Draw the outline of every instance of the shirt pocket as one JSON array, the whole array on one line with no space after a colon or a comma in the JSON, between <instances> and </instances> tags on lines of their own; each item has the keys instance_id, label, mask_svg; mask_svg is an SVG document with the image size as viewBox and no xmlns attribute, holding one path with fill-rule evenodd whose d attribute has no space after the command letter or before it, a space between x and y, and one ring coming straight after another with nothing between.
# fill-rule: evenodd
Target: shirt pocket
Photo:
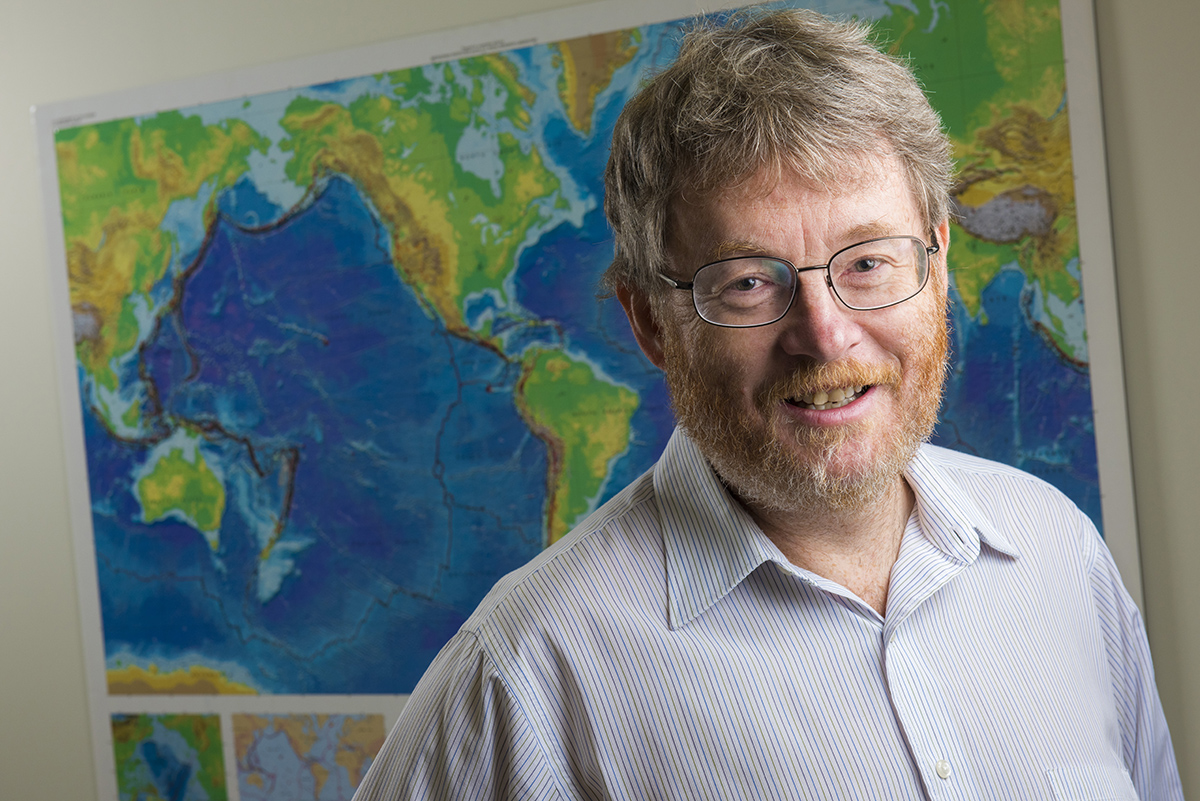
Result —
<instances>
[{"instance_id":1,"label":"shirt pocket","mask_svg":"<svg viewBox=\"0 0 1200 801\"><path fill-rule=\"evenodd\" d=\"M1139 801L1138 796L1128 772L1121 767L1105 766L1082 766L1061 768L1047 771L1047 773L1056 801Z\"/></svg>"}]
</instances>

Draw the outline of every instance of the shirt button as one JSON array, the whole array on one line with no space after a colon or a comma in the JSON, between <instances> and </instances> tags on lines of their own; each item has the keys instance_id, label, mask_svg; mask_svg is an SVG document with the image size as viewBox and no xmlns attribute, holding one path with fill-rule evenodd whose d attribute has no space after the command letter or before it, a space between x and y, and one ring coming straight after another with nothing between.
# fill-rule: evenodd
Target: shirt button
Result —
<instances>
[{"instance_id":1,"label":"shirt button","mask_svg":"<svg viewBox=\"0 0 1200 801\"><path fill-rule=\"evenodd\" d=\"M934 768L937 774L940 778L944 780L949 778L952 772L951 766L949 762L943 759L936 761Z\"/></svg>"}]
</instances>

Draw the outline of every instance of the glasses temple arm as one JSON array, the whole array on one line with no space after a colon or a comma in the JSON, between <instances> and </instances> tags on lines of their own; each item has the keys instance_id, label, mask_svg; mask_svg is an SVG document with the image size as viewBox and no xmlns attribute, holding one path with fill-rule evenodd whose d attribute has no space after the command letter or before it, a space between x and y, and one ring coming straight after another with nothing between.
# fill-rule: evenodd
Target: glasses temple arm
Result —
<instances>
[{"instance_id":1,"label":"glasses temple arm","mask_svg":"<svg viewBox=\"0 0 1200 801\"><path fill-rule=\"evenodd\" d=\"M695 282L679 281L659 272L657 276L673 288L680 290L688 291L692 290Z\"/></svg>"}]
</instances>

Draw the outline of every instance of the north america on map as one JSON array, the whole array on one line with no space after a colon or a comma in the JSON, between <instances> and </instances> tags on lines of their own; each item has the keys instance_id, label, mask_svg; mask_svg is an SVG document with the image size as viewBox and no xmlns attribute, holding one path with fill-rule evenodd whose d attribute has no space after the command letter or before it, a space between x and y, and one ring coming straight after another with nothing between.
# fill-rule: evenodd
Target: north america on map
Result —
<instances>
[{"instance_id":1,"label":"north america on map","mask_svg":"<svg viewBox=\"0 0 1200 801\"><path fill-rule=\"evenodd\" d=\"M603 171L615 118L643 78L673 58L683 22L670 22L61 129L55 139L109 695L407 694L437 652L499 578L535 556L655 462L674 425L662 377L640 353L616 300L596 298L613 246L603 215ZM820 9L870 19L889 50L909 57L951 134L958 166L951 249L952 370L934 442L1016 465L1051 481L1102 526L1059 10L1056 1L845 0Z\"/></svg>"}]
</instances>

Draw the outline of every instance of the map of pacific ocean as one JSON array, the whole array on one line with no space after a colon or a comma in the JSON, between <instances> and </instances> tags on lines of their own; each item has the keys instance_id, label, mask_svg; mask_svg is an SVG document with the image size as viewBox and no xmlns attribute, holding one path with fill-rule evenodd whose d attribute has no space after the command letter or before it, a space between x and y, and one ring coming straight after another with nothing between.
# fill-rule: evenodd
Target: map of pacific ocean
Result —
<instances>
[{"instance_id":1,"label":"map of pacific ocean","mask_svg":"<svg viewBox=\"0 0 1200 801\"><path fill-rule=\"evenodd\" d=\"M614 120L641 80L674 57L682 23L663 23L276 92L60 129L55 139L109 695L400 694L409 693L433 657L499 577L527 562L653 463L673 428L662 377L639 352L617 301L595 297L613 248L602 210L602 177ZM910 58L953 138L959 170L950 260L953 322L951 377L934 442L1016 465L1057 484L1101 526L1059 11L1056 1L848 0L820 6L871 20L891 49Z\"/></svg>"}]
</instances>

